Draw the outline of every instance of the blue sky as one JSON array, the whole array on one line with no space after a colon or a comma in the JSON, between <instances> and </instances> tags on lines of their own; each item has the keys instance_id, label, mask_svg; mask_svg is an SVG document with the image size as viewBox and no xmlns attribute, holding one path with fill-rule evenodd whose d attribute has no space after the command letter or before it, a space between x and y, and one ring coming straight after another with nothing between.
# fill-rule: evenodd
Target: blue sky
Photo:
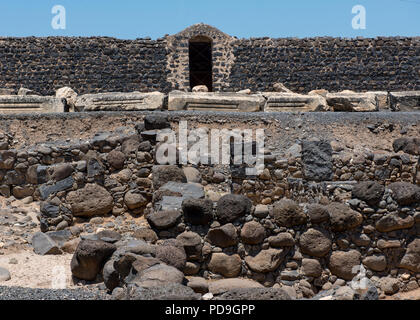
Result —
<instances>
[{"instance_id":1,"label":"blue sky","mask_svg":"<svg viewBox=\"0 0 420 320\"><path fill-rule=\"evenodd\" d=\"M356 37L397 36L420 36L420 0L249 0L154 0L150 1L136 0L24 0L0 0L0 36L108 36L127 39L149 36L153 39L178 32L190 25L201 22L210 24L233 36L243 38L263 36L278 37L301 37L324 36ZM53 15L50 11L54 5L63 5L66 9L66 30L55 30L50 26ZM366 8L366 30L352 30L352 7L359 4Z\"/></svg>"}]
</instances>

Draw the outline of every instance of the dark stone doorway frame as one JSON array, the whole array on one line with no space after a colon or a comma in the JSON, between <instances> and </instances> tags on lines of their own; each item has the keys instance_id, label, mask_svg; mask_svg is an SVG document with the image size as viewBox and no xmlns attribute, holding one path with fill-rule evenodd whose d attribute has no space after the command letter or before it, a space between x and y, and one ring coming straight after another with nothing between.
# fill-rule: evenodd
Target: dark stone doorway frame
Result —
<instances>
[{"instance_id":1,"label":"dark stone doorway frame","mask_svg":"<svg viewBox=\"0 0 420 320\"><path fill-rule=\"evenodd\" d=\"M197 37L189 40L189 62L190 84L191 89L198 85L206 85L210 92L213 90L213 75L212 68L213 70L212 55L212 42L209 38L203 37Z\"/></svg>"}]
</instances>

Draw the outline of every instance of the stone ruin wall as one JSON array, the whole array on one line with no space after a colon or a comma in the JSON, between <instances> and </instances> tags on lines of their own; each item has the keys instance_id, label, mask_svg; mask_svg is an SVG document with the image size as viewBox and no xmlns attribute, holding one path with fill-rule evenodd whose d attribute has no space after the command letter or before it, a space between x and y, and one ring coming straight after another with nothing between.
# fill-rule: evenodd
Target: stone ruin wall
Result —
<instances>
[{"instance_id":1,"label":"stone ruin wall","mask_svg":"<svg viewBox=\"0 0 420 320\"><path fill-rule=\"evenodd\" d=\"M30 196L42 200L40 217L42 230L52 237L75 222L85 224L85 232L93 226L88 223L92 217L113 214L121 222L125 213L145 216L149 224L124 226L116 222L115 230L126 236L147 240L151 244L173 246L175 238L185 252L186 259L161 249L154 256L178 268L186 276L197 275L212 279L244 276L253 279L266 286L296 286L299 297L311 297L320 290L330 288L338 279L348 281L353 278L351 267L363 263L371 280L385 279L383 290L390 292L412 289L420 281L419 244L420 227L419 154L419 141L411 137L418 136L418 119L404 113L399 117L352 115L345 119L338 115L304 115L300 118L287 115L277 117L235 117L182 114L162 113L164 118L151 114L145 128L144 113L124 114L57 115L43 116L40 124L38 116L11 116L2 118L2 138L0 156L0 192L7 197L10 193L18 198ZM190 128L204 126L215 128L266 127L266 145L265 170L261 175L251 178L241 175L237 167L222 167L196 166L191 181L200 182L214 206L198 225L187 218L188 206L176 214L165 212L165 219L153 219L153 206L166 195L177 196L181 194L160 187L167 181L187 183L183 169L178 167L156 167L154 161L156 130L170 126L175 129L181 119L188 119ZM231 192L248 196L252 201L253 207L245 205L248 200L242 196L236 206L242 210L238 215L229 214L229 203L221 202L220 195ZM116 272L109 264L105 283L111 290L119 284L108 277ZM208 201L201 200L191 207L208 213ZM32 136L42 125L51 128L47 136ZM82 208L91 198L99 198L95 209ZM122 259L115 254L111 259ZM77 134L71 135L71 126ZM357 130L358 134L345 134Z\"/></svg>"},{"instance_id":2,"label":"stone ruin wall","mask_svg":"<svg viewBox=\"0 0 420 320\"><path fill-rule=\"evenodd\" d=\"M349 89L359 91L377 90L381 91L420 90L420 41L419 37L409 38L344 39L338 38L276 39L265 38L257 39L236 39L208 26L196 25L174 35L155 40L144 39L130 40L121 40L110 38L73 38L59 37L37 38L0 38L0 87L17 89L25 87L45 95L54 93L56 89L65 86L73 87L79 94L118 91L152 91L157 90L166 93L174 89L189 90L188 49L188 38L198 35L203 35L213 40L213 77L214 89L220 91L236 91L249 88L254 91L271 91L273 83L282 82L294 92L308 92L315 89L326 89L332 92Z\"/></svg>"}]
</instances>

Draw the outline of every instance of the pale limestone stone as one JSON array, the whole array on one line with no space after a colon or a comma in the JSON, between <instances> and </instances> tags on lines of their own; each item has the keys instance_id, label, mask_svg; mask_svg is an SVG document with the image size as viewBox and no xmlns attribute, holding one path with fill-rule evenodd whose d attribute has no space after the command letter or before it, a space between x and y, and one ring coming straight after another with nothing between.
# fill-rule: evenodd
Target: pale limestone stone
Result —
<instances>
[{"instance_id":1,"label":"pale limestone stone","mask_svg":"<svg viewBox=\"0 0 420 320\"><path fill-rule=\"evenodd\" d=\"M296 111L299 112L322 111L328 111L328 107L325 98L320 95L304 95L292 93L264 93L264 95L267 99L264 109L265 112L292 112Z\"/></svg>"},{"instance_id":2,"label":"pale limestone stone","mask_svg":"<svg viewBox=\"0 0 420 320\"><path fill-rule=\"evenodd\" d=\"M136 92L125 93L119 92L112 92L110 93L88 94L77 97L75 105L76 109L83 111L125 111L148 110L162 109L165 95L159 92L146 93Z\"/></svg>"},{"instance_id":3,"label":"pale limestone stone","mask_svg":"<svg viewBox=\"0 0 420 320\"><path fill-rule=\"evenodd\" d=\"M0 113L6 114L15 113L37 113L60 112L64 112L65 103L62 99L50 96L23 95L0 95Z\"/></svg>"},{"instance_id":4,"label":"pale limestone stone","mask_svg":"<svg viewBox=\"0 0 420 320\"><path fill-rule=\"evenodd\" d=\"M260 111L265 102L264 96L258 95L253 95L233 93L189 93L177 91L169 92L168 105L168 110L186 110L209 111L220 111L243 112L251 112Z\"/></svg>"}]
</instances>

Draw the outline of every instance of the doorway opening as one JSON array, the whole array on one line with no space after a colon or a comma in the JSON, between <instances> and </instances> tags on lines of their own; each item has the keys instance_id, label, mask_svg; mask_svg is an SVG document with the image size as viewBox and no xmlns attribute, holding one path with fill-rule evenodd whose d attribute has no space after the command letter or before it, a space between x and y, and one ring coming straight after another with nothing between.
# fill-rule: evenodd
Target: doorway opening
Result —
<instances>
[{"instance_id":1,"label":"doorway opening","mask_svg":"<svg viewBox=\"0 0 420 320\"><path fill-rule=\"evenodd\" d=\"M189 61L190 81L190 85L191 89L196 86L201 85L206 85L210 93L213 89L212 76L212 43L210 38L199 36L194 38L190 39L189 46Z\"/></svg>"}]
</instances>

